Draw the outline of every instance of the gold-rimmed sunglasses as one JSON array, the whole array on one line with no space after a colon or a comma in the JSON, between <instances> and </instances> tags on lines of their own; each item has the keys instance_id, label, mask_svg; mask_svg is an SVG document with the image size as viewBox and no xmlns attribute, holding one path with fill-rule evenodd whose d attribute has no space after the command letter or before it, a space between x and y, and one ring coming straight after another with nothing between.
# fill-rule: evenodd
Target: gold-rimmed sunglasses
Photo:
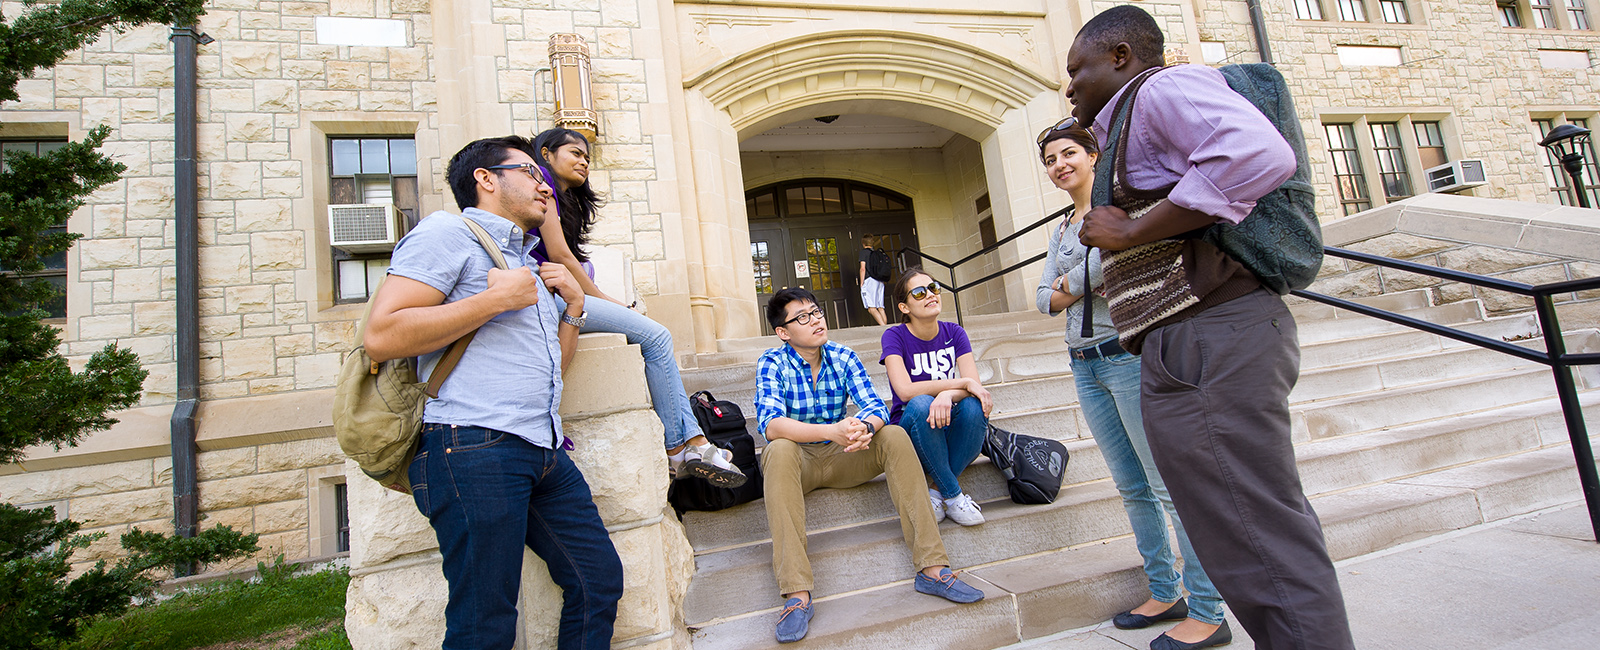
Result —
<instances>
[{"instance_id":1,"label":"gold-rimmed sunglasses","mask_svg":"<svg viewBox=\"0 0 1600 650\"><path fill-rule=\"evenodd\" d=\"M1063 131L1077 126L1078 122L1077 118L1073 116L1068 116L1052 126L1047 128L1040 132L1036 139L1036 144L1042 146L1047 137L1052 133L1058 131Z\"/></svg>"}]
</instances>

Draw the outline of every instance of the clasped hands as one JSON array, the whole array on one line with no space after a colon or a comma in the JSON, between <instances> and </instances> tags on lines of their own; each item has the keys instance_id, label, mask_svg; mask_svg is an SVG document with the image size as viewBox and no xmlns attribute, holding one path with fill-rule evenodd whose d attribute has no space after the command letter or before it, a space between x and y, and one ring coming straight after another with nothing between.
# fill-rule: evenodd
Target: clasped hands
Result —
<instances>
[{"instance_id":1,"label":"clasped hands","mask_svg":"<svg viewBox=\"0 0 1600 650\"><path fill-rule=\"evenodd\" d=\"M844 452L853 452L865 449L869 446L874 434L870 430L866 422L851 415L834 424L827 438L833 442L845 445Z\"/></svg>"}]
</instances>

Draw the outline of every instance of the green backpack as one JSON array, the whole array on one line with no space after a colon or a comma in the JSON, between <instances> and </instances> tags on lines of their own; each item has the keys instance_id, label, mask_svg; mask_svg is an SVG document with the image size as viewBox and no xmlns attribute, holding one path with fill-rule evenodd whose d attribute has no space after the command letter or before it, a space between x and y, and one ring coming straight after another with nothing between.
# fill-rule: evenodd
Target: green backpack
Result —
<instances>
[{"instance_id":1,"label":"green backpack","mask_svg":"<svg viewBox=\"0 0 1600 650\"><path fill-rule=\"evenodd\" d=\"M443 383L460 360L477 331L470 332L452 343L433 371L426 386L418 382L415 361L412 357L376 362L365 352L363 341L372 306L371 299L357 331L357 346L345 356L338 376L333 404L333 421L336 437L344 453L358 464L367 475L389 489L409 494L411 487L407 471L418 446L424 406L427 398L436 397ZM470 218L461 217L499 269L508 269L505 259L492 237Z\"/></svg>"}]
</instances>

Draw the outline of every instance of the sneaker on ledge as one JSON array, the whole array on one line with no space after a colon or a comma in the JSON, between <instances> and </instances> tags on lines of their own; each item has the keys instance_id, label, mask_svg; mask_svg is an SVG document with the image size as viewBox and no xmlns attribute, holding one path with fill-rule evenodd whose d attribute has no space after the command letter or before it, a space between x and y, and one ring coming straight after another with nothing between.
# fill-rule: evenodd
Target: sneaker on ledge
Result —
<instances>
[{"instance_id":1,"label":"sneaker on ledge","mask_svg":"<svg viewBox=\"0 0 1600 650\"><path fill-rule=\"evenodd\" d=\"M931 505L933 510L935 522L942 522L946 517L946 509L944 500L941 493L936 489L930 488L928 491Z\"/></svg>"},{"instance_id":2,"label":"sneaker on ledge","mask_svg":"<svg viewBox=\"0 0 1600 650\"><path fill-rule=\"evenodd\" d=\"M732 452L709 443L698 446L688 446L685 450L682 465L674 468L675 474L680 476L687 475L703 479L718 487L727 488L736 488L742 486L747 480L746 476L732 463Z\"/></svg>"},{"instance_id":3,"label":"sneaker on ledge","mask_svg":"<svg viewBox=\"0 0 1600 650\"><path fill-rule=\"evenodd\" d=\"M964 492L955 497L945 500L943 505L948 518L963 526L972 526L983 524L985 520L978 505Z\"/></svg>"}]
</instances>

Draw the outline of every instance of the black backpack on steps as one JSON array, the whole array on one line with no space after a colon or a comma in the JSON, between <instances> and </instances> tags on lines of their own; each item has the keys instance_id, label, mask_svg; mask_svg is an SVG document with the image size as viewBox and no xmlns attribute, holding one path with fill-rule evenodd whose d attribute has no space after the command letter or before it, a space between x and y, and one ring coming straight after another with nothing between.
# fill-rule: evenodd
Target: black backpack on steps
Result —
<instances>
[{"instance_id":1,"label":"black backpack on steps","mask_svg":"<svg viewBox=\"0 0 1600 650\"><path fill-rule=\"evenodd\" d=\"M733 462L747 478L745 484L737 488L722 488L700 479L684 477L673 480L669 488L668 501L679 514L686 511L717 511L762 498L763 486L754 440L748 431L742 411L734 402L717 400L707 391L699 391L690 396L691 407L705 436L712 444L731 451Z\"/></svg>"}]
</instances>

